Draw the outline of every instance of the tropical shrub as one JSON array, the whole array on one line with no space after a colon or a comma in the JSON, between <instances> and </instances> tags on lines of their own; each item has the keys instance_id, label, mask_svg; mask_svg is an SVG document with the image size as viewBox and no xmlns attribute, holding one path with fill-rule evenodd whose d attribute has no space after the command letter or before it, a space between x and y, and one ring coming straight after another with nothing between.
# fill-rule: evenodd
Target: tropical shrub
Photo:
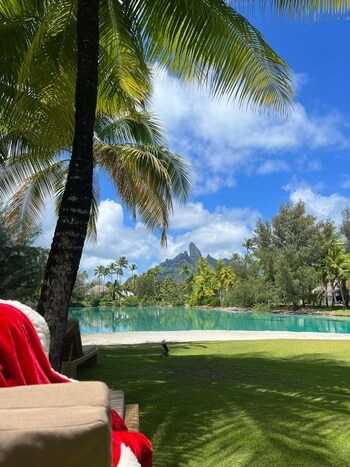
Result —
<instances>
[{"instance_id":1,"label":"tropical shrub","mask_svg":"<svg viewBox=\"0 0 350 467\"><path fill-rule=\"evenodd\" d=\"M122 300L122 305L125 306L130 306L130 307L134 306L138 306L139 304L139 299L135 296L129 296Z\"/></svg>"},{"instance_id":2,"label":"tropical shrub","mask_svg":"<svg viewBox=\"0 0 350 467\"><path fill-rule=\"evenodd\" d=\"M94 294L93 293L90 297L90 306L93 307L98 307L100 305L101 299L100 295Z\"/></svg>"}]
</instances>

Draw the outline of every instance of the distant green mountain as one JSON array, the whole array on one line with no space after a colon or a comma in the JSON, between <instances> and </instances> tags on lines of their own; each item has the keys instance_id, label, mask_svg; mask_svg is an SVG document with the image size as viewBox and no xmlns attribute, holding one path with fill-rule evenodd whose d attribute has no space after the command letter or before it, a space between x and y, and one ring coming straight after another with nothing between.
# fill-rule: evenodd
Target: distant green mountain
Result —
<instances>
[{"instance_id":1,"label":"distant green mountain","mask_svg":"<svg viewBox=\"0 0 350 467\"><path fill-rule=\"evenodd\" d=\"M161 274L156 278L162 280L167 276L171 276L178 281L183 280L186 278L180 274L180 269L184 264L188 264L190 270L194 271L196 263L202 256L200 251L192 241L189 245L189 253L186 251L177 255L174 259L167 259L159 265L161 269ZM209 265L214 269L217 264L217 260L209 255L207 255L206 259ZM230 264L230 260L224 259L225 264L228 265Z\"/></svg>"}]
</instances>

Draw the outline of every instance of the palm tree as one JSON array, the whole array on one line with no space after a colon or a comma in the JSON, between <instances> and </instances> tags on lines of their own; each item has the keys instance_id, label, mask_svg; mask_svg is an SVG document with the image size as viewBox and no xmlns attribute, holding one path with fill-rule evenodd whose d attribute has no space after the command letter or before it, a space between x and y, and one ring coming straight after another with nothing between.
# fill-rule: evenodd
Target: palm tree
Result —
<instances>
[{"instance_id":1,"label":"palm tree","mask_svg":"<svg viewBox=\"0 0 350 467\"><path fill-rule=\"evenodd\" d=\"M116 295L118 295L119 300L120 299L122 288L118 280L116 280L114 281L109 283L109 284L108 288L112 295L112 299L113 301L116 299Z\"/></svg>"},{"instance_id":2,"label":"palm tree","mask_svg":"<svg viewBox=\"0 0 350 467\"><path fill-rule=\"evenodd\" d=\"M107 266L101 266L101 273L103 278L102 285L102 289L104 289L105 282L106 278L109 274L109 271Z\"/></svg>"},{"instance_id":3,"label":"palm tree","mask_svg":"<svg viewBox=\"0 0 350 467\"><path fill-rule=\"evenodd\" d=\"M123 269L128 267L128 261L125 256L121 256L117 262L118 265L121 271L120 277L121 276L123 275ZM120 282L121 284L121 281Z\"/></svg>"},{"instance_id":4,"label":"palm tree","mask_svg":"<svg viewBox=\"0 0 350 467\"><path fill-rule=\"evenodd\" d=\"M184 281L181 283L182 289L179 289L183 291L182 292L183 297L182 297L184 301L188 301L192 291L194 279L194 275L193 270L191 270L188 264L189 263L184 263L180 268L179 273L186 276Z\"/></svg>"},{"instance_id":5,"label":"palm tree","mask_svg":"<svg viewBox=\"0 0 350 467\"><path fill-rule=\"evenodd\" d=\"M101 75L108 74L108 67L104 67L111 55L118 60L109 63L109 69L119 66L121 56L129 66L130 57L135 58L134 79L129 81L129 86L135 93L140 76L138 74L141 56L168 69L182 79L208 83L214 94L237 98L239 104L262 107L267 106L283 113L291 100L292 92L289 84L288 67L268 46L255 28L236 11L220 0L198 0L194 2L179 0L127 0L122 2L102 0L78 0L76 13L74 0L37 2L10 1L0 6L0 15L13 19L14 12L22 18L24 9L29 5L27 16L43 19L35 29L32 23L21 22L23 29L19 38L12 32L11 36L19 47L8 47L15 54L6 53L7 63L2 62L3 68L0 95L0 112L11 112L9 133L15 132L10 124L24 125L35 100L44 108L49 99L57 105L50 107L50 115L57 114L64 128L73 120L64 118L65 112L56 111L61 102L69 108L75 87L74 142L67 180L37 309L47 320L52 334L50 357L54 367L59 369L69 301L78 269L89 223L93 194L93 138L96 110L107 109L122 103L125 92L116 93L113 80L102 81L99 88L100 97L112 96L112 99L101 100L102 105L97 106L98 74L99 60ZM349 2L319 2L314 8L314 2L283 2L274 0L279 10L298 14L324 8L331 10L347 7ZM25 125L29 137L41 140L40 131L43 127L32 121L43 119L44 111ZM37 90L41 80L51 81L51 91L45 96ZM76 18L76 39L77 73L75 82L75 42L72 27ZM50 140L49 136L52 119L47 119L46 138ZM52 72L42 73L43 64L52 66ZM7 42L5 29L2 31L3 49ZM124 50L120 47L119 38L123 39ZM56 132L56 140L65 132ZM100 31L101 28L101 52L99 55ZM8 83L15 84L9 92ZM28 83L36 86L31 88Z\"/></svg>"},{"instance_id":6,"label":"palm tree","mask_svg":"<svg viewBox=\"0 0 350 467\"><path fill-rule=\"evenodd\" d=\"M247 256L248 256L250 252L253 248L255 244L254 239L252 238L247 238L249 239L245 239L243 245L242 243L243 248L246 248L247 254L246 252Z\"/></svg>"},{"instance_id":7,"label":"palm tree","mask_svg":"<svg viewBox=\"0 0 350 467\"><path fill-rule=\"evenodd\" d=\"M106 267L106 273L109 277L111 282L113 282L113 277L116 272L115 271L115 263L111 263L107 266Z\"/></svg>"},{"instance_id":8,"label":"palm tree","mask_svg":"<svg viewBox=\"0 0 350 467\"><path fill-rule=\"evenodd\" d=\"M123 268L127 268L128 264L128 261L125 256L121 256L117 261L117 262L119 266L119 267Z\"/></svg>"},{"instance_id":9,"label":"palm tree","mask_svg":"<svg viewBox=\"0 0 350 467\"><path fill-rule=\"evenodd\" d=\"M184 263L180 268L179 271L180 275L184 275L183 274L187 276L188 277L190 275L191 271L189 267L188 263Z\"/></svg>"},{"instance_id":10,"label":"palm tree","mask_svg":"<svg viewBox=\"0 0 350 467\"><path fill-rule=\"evenodd\" d=\"M115 268L114 270L117 276L117 280L121 285L121 278L123 275L123 270L120 266L119 268L117 261L116 263L113 264L115 264Z\"/></svg>"},{"instance_id":11,"label":"palm tree","mask_svg":"<svg viewBox=\"0 0 350 467\"><path fill-rule=\"evenodd\" d=\"M134 277L134 273L137 269L137 265L135 263L131 263L129 266L130 272L131 270L132 278Z\"/></svg>"},{"instance_id":12,"label":"palm tree","mask_svg":"<svg viewBox=\"0 0 350 467\"><path fill-rule=\"evenodd\" d=\"M102 276L101 271L101 266L97 266L94 271L94 275L97 277L98 283L102 282L100 280Z\"/></svg>"},{"instance_id":13,"label":"palm tree","mask_svg":"<svg viewBox=\"0 0 350 467\"><path fill-rule=\"evenodd\" d=\"M194 279L194 283L192 296L192 300L194 300L195 304L199 305L203 305L205 298L211 298L216 296L217 290L217 285L214 272L209 266L202 269L200 274L196 275Z\"/></svg>"},{"instance_id":14,"label":"palm tree","mask_svg":"<svg viewBox=\"0 0 350 467\"><path fill-rule=\"evenodd\" d=\"M192 305L202 305L205 299L211 298L215 296L217 292L218 286L215 273L213 269L209 266L208 262L203 256L196 262L196 267L192 293L190 301Z\"/></svg>"},{"instance_id":15,"label":"palm tree","mask_svg":"<svg viewBox=\"0 0 350 467\"><path fill-rule=\"evenodd\" d=\"M135 282L135 278L134 274L137 269L137 265L135 263L131 263L129 266L129 268L131 272L131 280L129 284L129 287L134 287Z\"/></svg>"},{"instance_id":16,"label":"palm tree","mask_svg":"<svg viewBox=\"0 0 350 467\"><path fill-rule=\"evenodd\" d=\"M228 289L234 285L235 279L235 275L232 271L230 267L223 266L218 269L217 270L217 278L218 282L219 294L220 303L222 304L223 300L223 290L225 290L227 294Z\"/></svg>"},{"instance_id":17,"label":"palm tree","mask_svg":"<svg viewBox=\"0 0 350 467\"><path fill-rule=\"evenodd\" d=\"M113 261L115 262L110 263L108 267L107 268L107 275L109 275L111 283L113 283L114 282L113 277L114 279L114 275L116 275L116 281L119 282L120 282L120 276L124 275L123 274L123 271L121 267L119 267L119 265L118 261Z\"/></svg>"},{"instance_id":18,"label":"palm tree","mask_svg":"<svg viewBox=\"0 0 350 467\"><path fill-rule=\"evenodd\" d=\"M99 292L101 292L101 287L100 289L101 283L101 279L103 275L103 271L104 267L103 266L99 266L94 269L94 274L97 278L99 287Z\"/></svg>"}]
</instances>

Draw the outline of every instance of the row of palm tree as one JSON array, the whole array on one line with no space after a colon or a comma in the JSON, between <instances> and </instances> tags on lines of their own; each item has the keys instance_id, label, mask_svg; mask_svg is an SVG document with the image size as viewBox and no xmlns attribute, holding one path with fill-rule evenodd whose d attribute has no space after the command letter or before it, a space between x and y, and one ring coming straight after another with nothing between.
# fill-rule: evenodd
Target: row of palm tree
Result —
<instances>
[{"instance_id":1,"label":"row of palm tree","mask_svg":"<svg viewBox=\"0 0 350 467\"><path fill-rule=\"evenodd\" d=\"M201 0L190 2L179 0L127 0L122 2L107 0L48 0L44 2L15 0L0 3L0 37L2 54L0 78L1 161L15 161L18 155L24 153L34 166L51 171L53 184L61 179L56 174L58 165L53 162L64 158L67 150L71 149L65 183L60 185L57 196L58 219L37 309L48 321L52 338L50 356L53 366L59 369L69 303L87 232L92 231L97 205L94 195L94 171L98 163L109 170L112 178L118 180L118 193L129 208L150 228L161 227L164 244L174 194L184 201L189 193L187 179L168 154L158 163L152 154L115 157L107 138L100 141L101 163L94 149L99 121L136 113L145 107L151 87L150 65L155 63L181 79L207 85L215 96L225 95L245 106L271 109L279 114L285 114L293 98L289 68L267 44L260 33L234 7L239 7L239 1ZM350 0L290 1L272 0L271 5L279 13L291 16L314 15L321 11L343 11L349 8ZM30 179L31 192L39 192L37 203L51 190L50 184L39 185ZM133 178L133 170L125 170L123 162L139 169ZM145 178L140 168L147 166ZM35 217L37 210L27 207Z\"/></svg>"},{"instance_id":2,"label":"row of palm tree","mask_svg":"<svg viewBox=\"0 0 350 467\"><path fill-rule=\"evenodd\" d=\"M217 265L215 270L211 268L205 258L201 257L196 264L196 268L193 279L193 287L190 302L193 305L214 304L222 306L225 292L227 293L229 288L235 285L235 276L231 268L225 265L224 261L220 259L217 261Z\"/></svg>"},{"instance_id":3,"label":"row of palm tree","mask_svg":"<svg viewBox=\"0 0 350 467\"><path fill-rule=\"evenodd\" d=\"M96 267L94 271L94 274L100 284L104 286L107 275L110 277L111 282L113 282L114 275L116 275L116 281L121 284L121 279L124 274L124 269L130 269L133 278L135 272L137 269L137 265L134 263L129 264L129 263L125 256L121 256L118 260L113 262L106 266L101 265ZM102 284L100 283L102 278Z\"/></svg>"}]
</instances>

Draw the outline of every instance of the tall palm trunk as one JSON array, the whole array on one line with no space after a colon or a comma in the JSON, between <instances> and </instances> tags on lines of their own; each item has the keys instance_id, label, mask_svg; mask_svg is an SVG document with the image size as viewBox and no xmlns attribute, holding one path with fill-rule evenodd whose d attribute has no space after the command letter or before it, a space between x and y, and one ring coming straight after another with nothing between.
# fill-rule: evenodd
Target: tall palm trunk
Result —
<instances>
[{"instance_id":1,"label":"tall palm trunk","mask_svg":"<svg viewBox=\"0 0 350 467\"><path fill-rule=\"evenodd\" d=\"M99 15L99 0L78 0L77 25L77 72L75 102L75 132L72 155L70 163L66 186L52 243L38 305L38 310L47 320L51 335L50 358L51 364L56 370L60 370L63 345L63 338L66 326L69 303L78 270L87 230L92 200L93 158L93 132L95 120L98 78Z\"/></svg>"}]
</instances>

